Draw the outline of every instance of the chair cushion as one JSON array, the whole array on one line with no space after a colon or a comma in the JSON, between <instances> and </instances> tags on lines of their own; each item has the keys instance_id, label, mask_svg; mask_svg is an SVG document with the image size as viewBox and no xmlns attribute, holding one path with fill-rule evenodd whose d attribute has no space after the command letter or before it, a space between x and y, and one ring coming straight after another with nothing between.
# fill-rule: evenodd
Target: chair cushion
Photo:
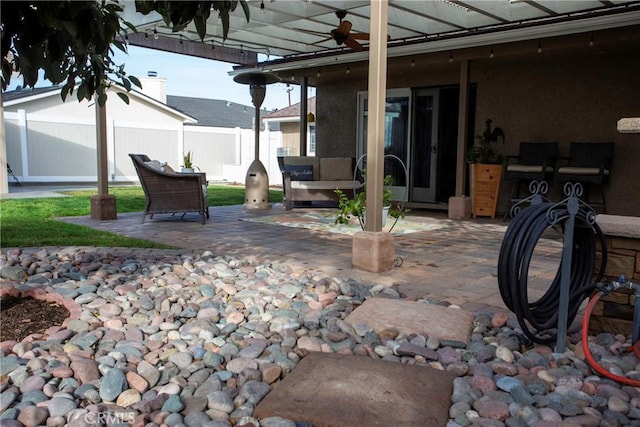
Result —
<instances>
[{"instance_id":1,"label":"chair cushion","mask_svg":"<svg viewBox=\"0 0 640 427\"><path fill-rule=\"evenodd\" d=\"M285 171L289 171L292 181L313 181L314 170L313 165L285 165Z\"/></svg>"},{"instance_id":2,"label":"chair cushion","mask_svg":"<svg viewBox=\"0 0 640 427\"><path fill-rule=\"evenodd\" d=\"M320 175L319 180L324 181L335 181L346 180L350 181L353 180L353 159L349 157L320 158Z\"/></svg>"},{"instance_id":3,"label":"chair cushion","mask_svg":"<svg viewBox=\"0 0 640 427\"><path fill-rule=\"evenodd\" d=\"M507 171L510 172L536 173L541 173L543 168L541 165L537 166L524 165L520 164L513 164L508 166L507 167ZM553 167L546 167L546 171L550 173L553 172Z\"/></svg>"},{"instance_id":4,"label":"chair cushion","mask_svg":"<svg viewBox=\"0 0 640 427\"><path fill-rule=\"evenodd\" d=\"M358 181L348 180L344 180L342 181L292 181L291 186L292 189L320 190L333 190L339 188L343 190L359 189L364 185Z\"/></svg>"},{"instance_id":5,"label":"chair cushion","mask_svg":"<svg viewBox=\"0 0 640 427\"><path fill-rule=\"evenodd\" d=\"M557 170L559 174L575 175L600 175L600 168L580 167L561 167ZM603 170L604 175L609 175L609 170Z\"/></svg>"}]
</instances>

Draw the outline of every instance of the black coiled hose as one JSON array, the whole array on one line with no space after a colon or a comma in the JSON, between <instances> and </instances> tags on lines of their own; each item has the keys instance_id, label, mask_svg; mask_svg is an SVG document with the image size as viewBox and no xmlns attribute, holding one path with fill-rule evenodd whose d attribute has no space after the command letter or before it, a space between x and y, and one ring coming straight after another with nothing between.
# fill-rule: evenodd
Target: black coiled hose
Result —
<instances>
[{"instance_id":1,"label":"black coiled hose","mask_svg":"<svg viewBox=\"0 0 640 427\"><path fill-rule=\"evenodd\" d=\"M501 246L498 262L498 282L501 296L506 306L515 313L525 335L533 341L542 344L552 343L555 339L558 317L561 280L561 264L552 283L542 297L536 301L529 303L527 286L528 282L528 272L535 246L546 230L551 227L547 213L553 205L558 219L553 226L560 226L563 230L566 222L570 215L566 208L549 202L533 206L521 211L510 223ZM568 324L572 323L582 302L589 296L604 273L606 265L606 246L602 232L595 221L589 221L587 211L581 208L576 215L573 239L573 252L571 261ZM598 273L592 281L596 257L596 244L600 242L602 257Z\"/></svg>"}]
</instances>

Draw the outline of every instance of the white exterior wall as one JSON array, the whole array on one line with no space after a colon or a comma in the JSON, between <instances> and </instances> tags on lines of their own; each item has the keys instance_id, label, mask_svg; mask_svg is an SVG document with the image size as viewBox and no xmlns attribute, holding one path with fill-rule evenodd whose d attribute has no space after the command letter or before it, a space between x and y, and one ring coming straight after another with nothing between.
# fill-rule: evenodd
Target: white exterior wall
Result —
<instances>
[{"instance_id":1,"label":"white exterior wall","mask_svg":"<svg viewBox=\"0 0 640 427\"><path fill-rule=\"evenodd\" d=\"M138 178L128 153L146 154L151 158L166 162L176 170L181 167L183 154L191 150L194 163L212 181L223 181L244 183L246 172L254 156L254 132L249 129L214 128L194 126L184 126L181 121L159 110L153 113L148 112L149 108L123 108L124 103L116 99L121 109L107 107L107 126L109 178L111 182L135 182ZM7 160L18 179L24 183L64 182L97 182L95 115L93 107L82 106L78 102L62 104L59 100L60 109L37 108L37 113L28 113L24 110L5 111ZM267 131L261 133L261 149L260 157L270 177L270 185L281 185L281 176L277 162L277 149L281 144L282 138L280 132ZM59 111L73 111L80 114L64 115ZM13 178L8 178L10 185Z\"/></svg>"}]
</instances>

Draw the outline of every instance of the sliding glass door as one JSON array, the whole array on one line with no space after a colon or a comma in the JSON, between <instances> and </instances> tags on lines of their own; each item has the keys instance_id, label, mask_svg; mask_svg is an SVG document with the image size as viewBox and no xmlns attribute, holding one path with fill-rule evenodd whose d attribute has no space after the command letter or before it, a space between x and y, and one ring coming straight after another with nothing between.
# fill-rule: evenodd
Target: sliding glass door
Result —
<instances>
[{"instance_id":1,"label":"sliding glass door","mask_svg":"<svg viewBox=\"0 0 640 427\"><path fill-rule=\"evenodd\" d=\"M408 89L387 91L385 114L384 152L385 156L385 175L391 175L393 182L391 189L394 193L394 199L416 202L434 202L436 193L437 153L437 114L438 90L420 90L413 93ZM359 145L358 150L360 154L366 152L368 113L368 97L366 93L360 93L358 103L359 107L358 136ZM407 167L409 180L407 184L405 171L395 157L399 158ZM407 196L405 191L407 185L409 190Z\"/></svg>"}]
</instances>

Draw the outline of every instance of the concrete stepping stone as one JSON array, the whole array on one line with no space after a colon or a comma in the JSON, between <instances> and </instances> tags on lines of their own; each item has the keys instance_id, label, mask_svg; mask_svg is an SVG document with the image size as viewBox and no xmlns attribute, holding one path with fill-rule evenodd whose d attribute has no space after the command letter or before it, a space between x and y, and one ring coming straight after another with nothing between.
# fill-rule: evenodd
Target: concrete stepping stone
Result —
<instances>
[{"instance_id":1,"label":"concrete stepping stone","mask_svg":"<svg viewBox=\"0 0 640 427\"><path fill-rule=\"evenodd\" d=\"M474 318L472 313L456 308L450 308L438 305L404 300L396 300L380 298L370 298L352 312L345 320L352 325L359 323L369 324L378 335L382 330L395 329L402 334L409 334L414 333L441 340L459 341L468 344Z\"/></svg>"},{"instance_id":2,"label":"concrete stepping stone","mask_svg":"<svg viewBox=\"0 0 640 427\"><path fill-rule=\"evenodd\" d=\"M273 390L257 405L253 415L259 419L276 416L299 422L309 422L315 427L344 426L444 426L447 422L454 374L429 367L382 361L360 356L313 352L299 362L295 369L282 381L274 386Z\"/></svg>"}]
</instances>

